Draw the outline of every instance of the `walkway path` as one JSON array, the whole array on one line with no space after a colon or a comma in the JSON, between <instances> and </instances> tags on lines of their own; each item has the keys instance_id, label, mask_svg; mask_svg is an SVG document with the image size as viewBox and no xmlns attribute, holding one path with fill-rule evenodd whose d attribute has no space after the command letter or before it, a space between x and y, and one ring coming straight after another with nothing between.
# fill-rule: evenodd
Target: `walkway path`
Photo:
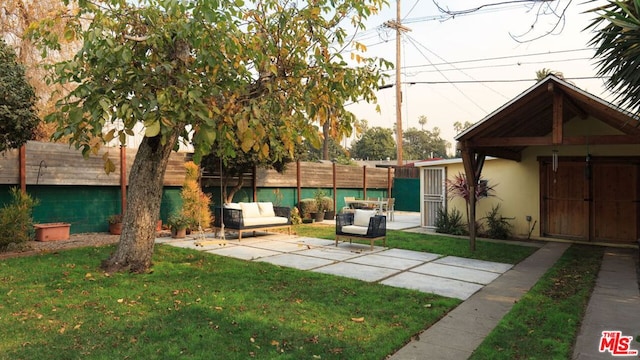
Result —
<instances>
[{"instance_id":1,"label":"walkway path","mask_svg":"<svg viewBox=\"0 0 640 360\"><path fill-rule=\"evenodd\" d=\"M583 360L600 359L612 359L614 354L610 351L600 352L599 346L603 331L620 331L622 336L629 336L633 338L640 337L640 298L636 268L636 258L638 250L630 249L608 248L604 256L600 271L597 279L596 286L591 296L575 346L573 359ZM622 357L639 359L640 347L638 341L631 341L630 349L636 351L636 356ZM623 356L625 352L620 349L619 356Z\"/></svg>"},{"instance_id":2,"label":"walkway path","mask_svg":"<svg viewBox=\"0 0 640 360\"><path fill-rule=\"evenodd\" d=\"M453 310L442 319L419 335L418 340L412 341L390 358L397 360L421 360L432 359L443 360L450 359L454 360L467 359L477 347L493 329L504 315L509 312L515 302L519 300L557 260L569 246L568 244L548 243L545 246L485 287Z\"/></svg>"}]
</instances>

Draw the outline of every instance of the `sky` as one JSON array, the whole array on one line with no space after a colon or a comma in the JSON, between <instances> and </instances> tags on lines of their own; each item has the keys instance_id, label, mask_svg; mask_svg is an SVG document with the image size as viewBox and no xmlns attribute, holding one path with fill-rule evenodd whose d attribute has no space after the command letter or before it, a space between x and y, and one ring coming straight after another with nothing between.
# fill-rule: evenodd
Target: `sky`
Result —
<instances>
[{"instance_id":1,"label":"sky","mask_svg":"<svg viewBox=\"0 0 640 360\"><path fill-rule=\"evenodd\" d=\"M585 0L555 0L551 2L521 2L494 0L402 0L401 4L402 24L412 30L402 36L401 49L402 89L402 126L404 130L412 127L420 129L419 116L427 116L426 129L440 128L441 137L452 144L449 153L453 154L455 145L453 124L457 121L474 123L482 119L535 84L536 72L544 68L563 73L564 77L580 88L610 102L614 98L604 90L604 79L596 78L597 70L593 47L587 46L594 34L585 29L596 16L592 13L584 13L602 3L598 1L585 4ZM396 19L396 1L390 0L389 7L367 20L367 31L356 35L355 40L367 45L367 56L382 57L395 63L395 31L384 27L384 22ZM377 91L381 113L376 113L375 106L363 102L349 105L348 109L372 126L393 128L396 121L395 87ZM462 11L497 2L502 5L484 7L477 11L451 16L439 10L436 4L450 11ZM388 82L395 83L395 70L391 70Z\"/></svg>"}]
</instances>

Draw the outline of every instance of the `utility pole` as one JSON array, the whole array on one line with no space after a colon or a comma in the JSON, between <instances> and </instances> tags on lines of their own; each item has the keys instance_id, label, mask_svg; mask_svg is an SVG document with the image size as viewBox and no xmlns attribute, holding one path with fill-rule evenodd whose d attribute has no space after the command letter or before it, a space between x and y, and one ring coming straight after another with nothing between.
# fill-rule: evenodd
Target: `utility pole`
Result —
<instances>
[{"instance_id":1,"label":"utility pole","mask_svg":"<svg viewBox=\"0 0 640 360\"><path fill-rule=\"evenodd\" d=\"M403 166L403 155L402 157L403 148L402 144L403 138L401 113L402 107L401 74L401 36L402 32L407 32L412 30L404 26L401 23L401 1L397 0L396 16L396 20L391 20L384 23L385 26L396 30L396 85L395 83L396 91L396 130L397 152L397 166Z\"/></svg>"}]
</instances>

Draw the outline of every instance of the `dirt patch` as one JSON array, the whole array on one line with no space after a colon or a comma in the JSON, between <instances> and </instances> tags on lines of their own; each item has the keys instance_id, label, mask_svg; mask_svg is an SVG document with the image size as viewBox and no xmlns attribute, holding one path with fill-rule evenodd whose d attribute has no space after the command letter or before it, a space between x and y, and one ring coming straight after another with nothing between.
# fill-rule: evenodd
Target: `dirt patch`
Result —
<instances>
[{"instance_id":1,"label":"dirt patch","mask_svg":"<svg viewBox=\"0 0 640 360\"><path fill-rule=\"evenodd\" d=\"M69 240L49 241L45 242L37 241L30 241L22 245L17 249L13 249L4 252L0 252L0 259L4 259L23 256L30 256L43 253L53 252L64 249L93 246L101 246L118 243L120 236L118 235L112 235L108 233L83 233L79 234L71 234Z\"/></svg>"}]
</instances>

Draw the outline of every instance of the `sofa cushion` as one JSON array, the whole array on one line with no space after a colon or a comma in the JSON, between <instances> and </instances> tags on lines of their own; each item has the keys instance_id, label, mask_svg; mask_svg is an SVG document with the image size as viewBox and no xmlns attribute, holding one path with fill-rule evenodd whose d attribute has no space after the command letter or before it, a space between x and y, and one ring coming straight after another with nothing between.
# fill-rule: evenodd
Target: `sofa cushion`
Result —
<instances>
[{"instance_id":1,"label":"sofa cushion","mask_svg":"<svg viewBox=\"0 0 640 360\"><path fill-rule=\"evenodd\" d=\"M257 203L253 202L250 203L240 202L240 206L242 210L243 218L244 219L258 217L262 216L260 214L259 208Z\"/></svg>"},{"instance_id":2,"label":"sofa cushion","mask_svg":"<svg viewBox=\"0 0 640 360\"><path fill-rule=\"evenodd\" d=\"M274 211L273 204L270 202L258 202L258 205L261 217L274 217L276 216Z\"/></svg>"},{"instance_id":3,"label":"sofa cushion","mask_svg":"<svg viewBox=\"0 0 640 360\"><path fill-rule=\"evenodd\" d=\"M359 235L366 235L368 230L368 227L362 226L352 225L342 226L342 232L345 233Z\"/></svg>"},{"instance_id":4,"label":"sofa cushion","mask_svg":"<svg viewBox=\"0 0 640 360\"><path fill-rule=\"evenodd\" d=\"M242 210L242 209L239 203L227 203L222 206L225 208L233 209Z\"/></svg>"},{"instance_id":5,"label":"sofa cushion","mask_svg":"<svg viewBox=\"0 0 640 360\"><path fill-rule=\"evenodd\" d=\"M243 222L245 227L258 226L279 225L288 223L288 218L283 217L272 216L274 217L260 217L244 218Z\"/></svg>"},{"instance_id":6,"label":"sofa cushion","mask_svg":"<svg viewBox=\"0 0 640 360\"><path fill-rule=\"evenodd\" d=\"M356 209L354 214L354 218L353 225L357 226L361 226L365 227L365 234L366 232L366 228L368 228L369 224L369 219L373 216L375 215L375 210L368 210Z\"/></svg>"}]
</instances>

